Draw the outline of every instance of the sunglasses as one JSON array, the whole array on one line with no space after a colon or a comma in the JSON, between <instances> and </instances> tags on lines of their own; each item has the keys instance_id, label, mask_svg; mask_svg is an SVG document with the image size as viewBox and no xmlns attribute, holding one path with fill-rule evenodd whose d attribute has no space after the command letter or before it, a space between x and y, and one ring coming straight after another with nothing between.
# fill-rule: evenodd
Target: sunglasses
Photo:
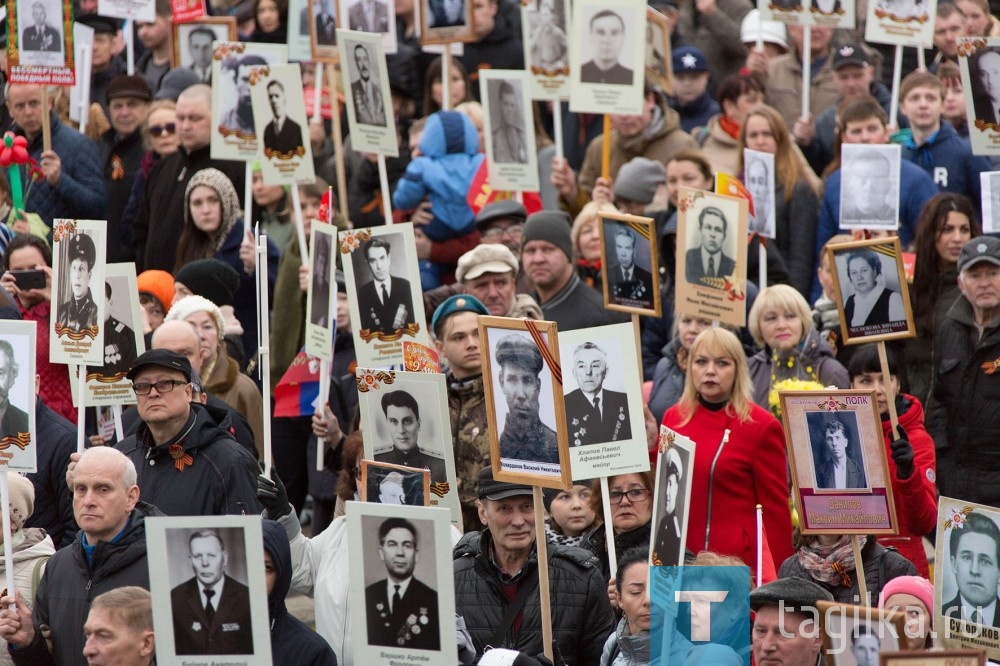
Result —
<instances>
[{"instance_id":1,"label":"sunglasses","mask_svg":"<svg viewBox=\"0 0 1000 666\"><path fill-rule=\"evenodd\" d=\"M155 125L150 127L149 130L150 134L155 138L159 137L164 133L172 135L176 130L176 123L168 123L164 125Z\"/></svg>"}]
</instances>

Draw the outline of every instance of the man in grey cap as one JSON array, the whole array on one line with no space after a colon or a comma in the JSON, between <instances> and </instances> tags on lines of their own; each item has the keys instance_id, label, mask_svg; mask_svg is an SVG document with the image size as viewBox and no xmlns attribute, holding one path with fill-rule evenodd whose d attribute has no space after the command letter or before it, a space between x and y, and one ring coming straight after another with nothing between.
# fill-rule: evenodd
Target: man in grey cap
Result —
<instances>
[{"instance_id":1,"label":"man in grey cap","mask_svg":"<svg viewBox=\"0 0 1000 666\"><path fill-rule=\"evenodd\" d=\"M481 235L481 242L490 244L497 243L503 244L516 254L520 251L521 243L521 234L527 215L527 211L521 202L511 199L501 199L484 206L475 217L475 224Z\"/></svg>"},{"instance_id":2,"label":"man in grey cap","mask_svg":"<svg viewBox=\"0 0 1000 666\"><path fill-rule=\"evenodd\" d=\"M820 663L823 633L815 625L815 611L817 600L834 601L833 597L828 591L809 580L798 578L781 578L761 586L750 593L750 606L757 613L751 633L754 659L757 666L816 666Z\"/></svg>"},{"instance_id":3,"label":"man in grey cap","mask_svg":"<svg viewBox=\"0 0 1000 666\"><path fill-rule=\"evenodd\" d=\"M1000 238L981 236L968 241L962 248L957 264L960 295L941 324L936 337L937 370L932 405L927 421L937 448L937 481L941 494L991 506L1000 505L1000 485L996 484L992 466L982 466L981 461L997 455L996 434L1000 429L1000 410L995 409L1000 352Z\"/></svg>"},{"instance_id":4,"label":"man in grey cap","mask_svg":"<svg viewBox=\"0 0 1000 666\"><path fill-rule=\"evenodd\" d=\"M98 323L98 308L92 297L90 286L90 279L96 259L96 250L93 240L87 234L79 233L68 240L68 249L66 256L69 278L70 294L61 294L65 299L60 305L57 326L67 328L72 331L80 331L96 327Z\"/></svg>"},{"instance_id":5,"label":"man in grey cap","mask_svg":"<svg viewBox=\"0 0 1000 666\"><path fill-rule=\"evenodd\" d=\"M559 456L556 432L543 423L539 417L541 381L539 375L543 368L542 356L535 344L518 334L509 334L499 341L496 351L496 359L500 367L500 385L506 399L508 410L503 430L499 442L501 458L558 464Z\"/></svg>"}]
</instances>

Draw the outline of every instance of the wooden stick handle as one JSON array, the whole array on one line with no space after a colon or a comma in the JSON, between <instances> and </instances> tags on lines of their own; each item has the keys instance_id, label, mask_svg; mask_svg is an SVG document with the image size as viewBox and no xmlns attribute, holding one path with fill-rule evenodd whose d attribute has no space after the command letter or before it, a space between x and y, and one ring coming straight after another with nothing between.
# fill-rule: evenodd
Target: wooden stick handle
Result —
<instances>
[{"instance_id":1,"label":"wooden stick handle","mask_svg":"<svg viewBox=\"0 0 1000 666\"><path fill-rule=\"evenodd\" d=\"M858 535L851 535L851 544L854 557L859 589L859 603L863 606L870 606L870 601L865 578L864 569L861 553L860 539Z\"/></svg>"},{"instance_id":2,"label":"wooden stick handle","mask_svg":"<svg viewBox=\"0 0 1000 666\"><path fill-rule=\"evenodd\" d=\"M886 349L884 341L877 341L877 346L881 368L883 384L894 438L899 438L899 433L898 428L899 424L895 404L895 394L892 386Z\"/></svg>"},{"instance_id":3,"label":"wooden stick handle","mask_svg":"<svg viewBox=\"0 0 1000 666\"><path fill-rule=\"evenodd\" d=\"M43 107L42 121L43 151L51 151L51 128L49 110L50 103L49 98L48 86L42 85L42 109Z\"/></svg>"},{"instance_id":4,"label":"wooden stick handle","mask_svg":"<svg viewBox=\"0 0 1000 666\"><path fill-rule=\"evenodd\" d=\"M603 178L610 178L610 143L611 121L610 115L605 114L603 120L602 151L601 174Z\"/></svg>"},{"instance_id":5,"label":"wooden stick handle","mask_svg":"<svg viewBox=\"0 0 1000 666\"><path fill-rule=\"evenodd\" d=\"M547 659L553 660L552 639L551 604L549 586L549 576L547 558L547 544L544 526L542 491L540 487L536 486L533 489L538 576L543 646L543 651Z\"/></svg>"}]
</instances>

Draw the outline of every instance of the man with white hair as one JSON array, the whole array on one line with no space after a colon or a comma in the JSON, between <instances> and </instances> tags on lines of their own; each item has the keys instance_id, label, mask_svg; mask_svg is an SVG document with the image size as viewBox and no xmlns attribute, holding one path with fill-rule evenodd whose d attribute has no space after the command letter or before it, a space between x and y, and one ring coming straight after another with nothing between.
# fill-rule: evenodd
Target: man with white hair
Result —
<instances>
[{"instance_id":1,"label":"man with white hair","mask_svg":"<svg viewBox=\"0 0 1000 666\"><path fill-rule=\"evenodd\" d=\"M33 610L29 609L21 595L17 594L15 610L8 607L16 601L13 596L5 596L1 599L0 634L8 643L8 652L14 663L35 666L49 664L87 664L83 655L85 636L81 630L87 619L92 600L100 594L123 586L134 585L148 589L149 581L146 553L144 520L149 516L162 516L156 507L139 501L136 465L120 452L110 447L91 447L82 454L73 471L72 482L74 515L80 527L80 536L72 545L57 552L49 561L37 587ZM44 625L51 631L47 641L39 629Z\"/></svg>"}]
</instances>

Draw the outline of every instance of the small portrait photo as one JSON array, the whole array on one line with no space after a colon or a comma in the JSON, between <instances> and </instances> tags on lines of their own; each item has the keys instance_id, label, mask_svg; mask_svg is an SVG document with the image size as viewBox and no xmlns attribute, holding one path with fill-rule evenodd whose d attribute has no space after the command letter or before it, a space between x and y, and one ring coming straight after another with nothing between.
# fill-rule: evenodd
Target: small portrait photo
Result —
<instances>
[{"instance_id":1,"label":"small portrait photo","mask_svg":"<svg viewBox=\"0 0 1000 666\"><path fill-rule=\"evenodd\" d=\"M50 357L53 362L99 366L104 364L105 300L103 296L106 265L106 222L95 220L72 220L63 219L55 221L53 235L52 314L50 318Z\"/></svg>"},{"instance_id":2,"label":"small portrait photo","mask_svg":"<svg viewBox=\"0 0 1000 666\"><path fill-rule=\"evenodd\" d=\"M545 484L549 487L567 487L569 483L569 464L563 464L567 459L568 448L565 407L561 384L550 368L559 362L558 342L550 323L481 316L479 320L481 347L484 353L484 374L494 476L507 473L507 480L534 478L535 485Z\"/></svg>"},{"instance_id":3,"label":"small portrait photo","mask_svg":"<svg viewBox=\"0 0 1000 666\"><path fill-rule=\"evenodd\" d=\"M36 472L36 467L35 406L35 352L37 325L32 321L0 321L0 407L3 411L0 421L0 449L14 455L4 461L3 469L15 471Z\"/></svg>"},{"instance_id":4,"label":"small portrait photo","mask_svg":"<svg viewBox=\"0 0 1000 666\"><path fill-rule=\"evenodd\" d=\"M524 164L529 163L529 145L526 121L523 112L524 92L521 79L492 79L486 82L486 93L489 98L489 121L493 162L501 164L507 163Z\"/></svg>"},{"instance_id":5,"label":"small portrait photo","mask_svg":"<svg viewBox=\"0 0 1000 666\"><path fill-rule=\"evenodd\" d=\"M384 504L396 505L427 506L429 502L430 472L426 469L379 463L368 460L361 460L361 482L362 501Z\"/></svg>"},{"instance_id":6,"label":"small portrait photo","mask_svg":"<svg viewBox=\"0 0 1000 666\"><path fill-rule=\"evenodd\" d=\"M655 486L652 524L655 528L651 535L651 561L654 566L679 566L683 563L686 540L687 522L687 512L690 500L693 453L693 442L661 425L661 441L666 439L668 443L659 453Z\"/></svg>"},{"instance_id":7,"label":"small portrait photo","mask_svg":"<svg viewBox=\"0 0 1000 666\"><path fill-rule=\"evenodd\" d=\"M880 653L899 650L905 639L905 615L901 612L893 612L872 607L835 604L821 600L817 602L822 630L827 664L834 666L880 666Z\"/></svg>"},{"instance_id":8,"label":"small portrait photo","mask_svg":"<svg viewBox=\"0 0 1000 666\"><path fill-rule=\"evenodd\" d=\"M834 276L838 305L841 309L841 325L845 343L852 344L912 336L913 332L913 319L898 238L891 238L833 245L828 248L832 266L836 266Z\"/></svg>"},{"instance_id":9,"label":"small portrait photo","mask_svg":"<svg viewBox=\"0 0 1000 666\"><path fill-rule=\"evenodd\" d=\"M157 637L157 661L161 663L178 663L194 656L239 657L239 661L250 664L270 663L270 637L264 569L263 539L260 518L256 516L206 516L202 517L154 517L146 522L151 595L159 602L153 604L154 626Z\"/></svg>"},{"instance_id":10,"label":"small portrait photo","mask_svg":"<svg viewBox=\"0 0 1000 666\"><path fill-rule=\"evenodd\" d=\"M840 198L840 225L841 229L894 230L898 228L900 165L900 145L880 145L844 144L842 149L843 173Z\"/></svg>"},{"instance_id":11,"label":"small portrait photo","mask_svg":"<svg viewBox=\"0 0 1000 666\"><path fill-rule=\"evenodd\" d=\"M797 11L802 9L802 4L801 0L771 0L768 4L771 9L776 9L788 11Z\"/></svg>"},{"instance_id":12,"label":"small portrait photo","mask_svg":"<svg viewBox=\"0 0 1000 666\"><path fill-rule=\"evenodd\" d=\"M939 634L946 647L962 648L985 647L991 660L996 660L1000 654L1000 641L995 631L989 632L984 628L1000 628L1000 543L1000 512L996 508L948 498L942 496L939 501L936 564L934 568L936 595L935 626L944 628ZM965 639L973 639L976 643L966 643Z\"/></svg>"},{"instance_id":13,"label":"small portrait photo","mask_svg":"<svg viewBox=\"0 0 1000 666\"><path fill-rule=\"evenodd\" d=\"M659 277L655 243L650 240L656 236L652 219L619 214L601 213L599 226L602 248L602 269L606 308L651 316L660 311Z\"/></svg>"},{"instance_id":14,"label":"small portrait photo","mask_svg":"<svg viewBox=\"0 0 1000 666\"><path fill-rule=\"evenodd\" d=\"M118 271L120 267L130 268L129 265L111 264L107 266L103 292L105 301L104 336L104 366L88 368L88 378L91 372L97 373L105 380L122 379L144 346L141 318L136 322L139 307L134 268L131 271L131 281L129 274Z\"/></svg>"},{"instance_id":15,"label":"small portrait photo","mask_svg":"<svg viewBox=\"0 0 1000 666\"><path fill-rule=\"evenodd\" d=\"M988 234L1000 232L1000 171L995 172L980 172L982 218L983 232Z\"/></svg>"},{"instance_id":16,"label":"small portrait photo","mask_svg":"<svg viewBox=\"0 0 1000 666\"><path fill-rule=\"evenodd\" d=\"M749 232L770 238L774 238L776 225L775 216L775 180L774 155L770 153L744 149L744 176L745 186L752 196L754 209L749 221Z\"/></svg>"},{"instance_id":17,"label":"small portrait photo","mask_svg":"<svg viewBox=\"0 0 1000 666\"><path fill-rule=\"evenodd\" d=\"M609 351L615 356L620 356L620 348L611 348L607 341L584 341L572 349L571 376L564 376L566 416L570 429L570 443L572 447L593 445L632 439L632 427L628 396L625 392L623 366L612 361Z\"/></svg>"},{"instance_id":18,"label":"small portrait photo","mask_svg":"<svg viewBox=\"0 0 1000 666\"><path fill-rule=\"evenodd\" d=\"M1000 46L991 46L981 50L970 56L967 60L975 121L981 121L994 130L1000 130Z\"/></svg>"},{"instance_id":19,"label":"small portrait photo","mask_svg":"<svg viewBox=\"0 0 1000 666\"><path fill-rule=\"evenodd\" d=\"M814 487L818 489L865 489L869 487L859 433L858 417L855 412L840 412L808 411L805 416L808 426L814 477Z\"/></svg>"},{"instance_id":20,"label":"small portrait photo","mask_svg":"<svg viewBox=\"0 0 1000 666\"><path fill-rule=\"evenodd\" d=\"M350 38L343 36L345 47L345 58L350 84L355 121L360 124L387 127L387 106L380 75L379 60L381 54L373 52L373 45L367 41ZM388 113L392 113L391 100L389 100Z\"/></svg>"},{"instance_id":21,"label":"small portrait photo","mask_svg":"<svg viewBox=\"0 0 1000 666\"><path fill-rule=\"evenodd\" d=\"M685 273L687 282L706 288L721 289L723 284L716 279L735 274L736 268L736 245L741 239L735 224L723 209L716 206L707 205L701 208L696 215L688 218Z\"/></svg>"},{"instance_id":22,"label":"small portrait photo","mask_svg":"<svg viewBox=\"0 0 1000 666\"><path fill-rule=\"evenodd\" d=\"M388 33L394 24L395 14L395 6L385 0L347 0L346 6L347 12L347 28L350 30L374 33Z\"/></svg>"},{"instance_id":23,"label":"small portrait photo","mask_svg":"<svg viewBox=\"0 0 1000 666\"><path fill-rule=\"evenodd\" d=\"M671 55L672 51L670 37L671 25L667 17L652 8L648 8L647 13L645 48L645 75L669 95L672 91L672 83L673 77Z\"/></svg>"},{"instance_id":24,"label":"small portrait photo","mask_svg":"<svg viewBox=\"0 0 1000 666\"><path fill-rule=\"evenodd\" d=\"M17 26L20 32L19 51L19 64L23 66L45 66L60 67L65 65L63 3L59 0L18 0L17 5Z\"/></svg>"},{"instance_id":25,"label":"small portrait photo","mask_svg":"<svg viewBox=\"0 0 1000 666\"><path fill-rule=\"evenodd\" d=\"M473 12L473 0L418 0L420 4L419 13L421 22L420 37L420 45L441 44L456 42L470 42L476 39Z\"/></svg>"},{"instance_id":26,"label":"small portrait photo","mask_svg":"<svg viewBox=\"0 0 1000 666\"><path fill-rule=\"evenodd\" d=\"M202 83L212 84L213 41L233 41L237 39L236 17L205 17L192 22L173 25L173 59L172 66L192 70Z\"/></svg>"},{"instance_id":27,"label":"small portrait photo","mask_svg":"<svg viewBox=\"0 0 1000 666\"><path fill-rule=\"evenodd\" d=\"M356 282L356 298L361 317L360 329L368 334L391 336L417 323L414 307L414 288L419 289L419 284L415 285L410 280L411 271L405 249L406 236L401 232L379 234L368 239L351 256Z\"/></svg>"},{"instance_id":28,"label":"small portrait photo","mask_svg":"<svg viewBox=\"0 0 1000 666\"><path fill-rule=\"evenodd\" d=\"M526 43L527 61L532 73L555 74L559 73L564 74L569 72L569 46L567 34L569 14L566 0L534 0L527 4L524 21L525 29L524 38Z\"/></svg>"},{"instance_id":29,"label":"small portrait photo","mask_svg":"<svg viewBox=\"0 0 1000 666\"><path fill-rule=\"evenodd\" d=\"M593 9L585 20L588 30L587 40L591 46L589 51L592 57L581 64L580 82L591 84L634 85L636 63L631 60L631 52L624 47L631 40L637 39L636 26L632 23L633 14L608 7Z\"/></svg>"},{"instance_id":30,"label":"small portrait photo","mask_svg":"<svg viewBox=\"0 0 1000 666\"><path fill-rule=\"evenodd\" d=\"M315 181L315 174L308 131L308 120L299 64L279 64L271 63L266 69L250 68L249 83L255 134L261 141L255 141L263 182L268 185L294 186L302 182Z\"/></svg>"},{"instance_id":31,"label":"small portrait photo","mask_svg":"<svg viewBox=\"0 0 1000 666\"><path fill-rule=\"evenodd\" d=\"M354 150L396 157L399 153L399 143L392 103L392 94L389 83L390 79L386 62L386 36L374 33L340 30L338 36L341 69L344 74L345 103L351 139L351 146ZM347 95L348 84L351 91Z\"/></svg>"},{"instance_id":32,"label":"small portrait photo","mask_svg":"<svg viewBox=\"0 0 1000 666\"><path fill-rule=\"evenodd\" d=\"M382 505L365 502L347 502L346 517L349 568L357 584L350 585L347 606L353 631L353 664L389 663L385 656L390 650L394 661L447 664L455 660L454 586L449 516L447 511L436 508Z\"/></svg>"},{"instance_id":33,"label":"small portrait photo","mask_svg":"<svg viewBox=\"0 0 1000 666\"><path fill-rule=\"evenodd\" d=\"M312 56L315 61L334 62L338 59L337 42L337 32L338 0L308 0L309 13L312 18L309 22Z\"/></svg>"},{"instance_id":34,"label":"small portrait photo","mask_svg":"<svg viewBox=\"0 0 1000 666\"><path fill-rule=\"evenodd\" d=\"M570 110L577 113L641 114L644 102L644 89L647 43L646 25L647 19L647 4L638 0L577 0L572 6L572 28L569 35L573 43L570 53Z\"/></svg>"},{"instance_id":35,"label":"small portrait photo","mask_svg":"<svg viewBox=\"0 0 1000 666\"><path fill-rule=\"evenodd\" d=\"M223 57L216 62L220 79L213 84L213 88L218 89L217 97L220 103L217 133L227 137L234 136L240 139L256 140L256 132L251 89L251 79L255 77L255 69L279 63L281 54L250 52L240 52ZM301 127L296 137L292 127L286 125L285 139L301 145Z\"/></svg>"},{"instance_id":36,"label":"small portrait photo","mask_svg":"<svg viewBox=\"0 0 1000 666\"><path fill-rule=\"evenodd\" d=\"M332 234L322 233L313 233L310 249L312 254L311 264L309 297L310 303L310 323L316 326L324 328L331 328L336 317L336 311L331 309L331 285L332 275L335 269L334 263L333 248L336 239Z\"/></svg>"}]
</instances>

